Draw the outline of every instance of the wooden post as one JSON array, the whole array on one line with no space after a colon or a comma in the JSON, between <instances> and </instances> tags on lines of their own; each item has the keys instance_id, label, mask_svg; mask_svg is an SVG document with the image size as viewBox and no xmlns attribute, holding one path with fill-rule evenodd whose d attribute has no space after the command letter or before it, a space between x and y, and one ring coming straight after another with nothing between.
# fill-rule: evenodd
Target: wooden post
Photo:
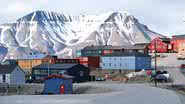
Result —
<instances>
[{"instance_id":1,"label":"wooden post","mask_svg":"<svg viewBox=\"0 0 185 104\"><path fill-rule=\"evenodd\" d=\"M6 88L6 95L8 95L8 94L9 90L8 92L9 88L9 85L7 85Z\"/></svg>"}]
</instances>

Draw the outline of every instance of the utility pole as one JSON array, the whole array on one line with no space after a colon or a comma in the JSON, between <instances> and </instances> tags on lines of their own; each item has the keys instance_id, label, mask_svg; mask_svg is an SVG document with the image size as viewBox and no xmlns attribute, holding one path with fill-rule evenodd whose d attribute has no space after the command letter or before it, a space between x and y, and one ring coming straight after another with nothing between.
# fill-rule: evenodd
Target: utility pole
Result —
<instances>
[{"instance_id":1,"label":"utility pole","mask_svg":"<svg viewBox=\"0 0 185 104\"><path fill-rule=\"evenodd\" d=\"M49 66L50 62L50 54L48 54L48 77L50 74Z\"/></svg>"},{"instance_id":2,"label":"utility pole","mask_svg":"<svg viewBox=\"0 0 185 104\"><path fill-rule=\"evenodd\" d=\"M155 50L155 78L154 83L155 81L155 87L157 87L157 82L156 78L157 74L157 54L156 50L157 52L156 45L156 39L154 44Z\"/></svg>"}]
</instances>

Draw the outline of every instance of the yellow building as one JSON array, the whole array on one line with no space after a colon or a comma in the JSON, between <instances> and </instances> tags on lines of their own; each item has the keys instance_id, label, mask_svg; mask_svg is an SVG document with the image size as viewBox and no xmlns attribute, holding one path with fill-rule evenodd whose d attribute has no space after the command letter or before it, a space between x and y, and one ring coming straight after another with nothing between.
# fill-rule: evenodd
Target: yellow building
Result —
<instances>
[{"instance_id":1,"label":"yellow building","mask_svg":"<svg viewBox=\"0 0 185 104\"><path fill-rule=\"evenodd\" d=\"M31 74L32 71L32 67L42 64L42 60L45 56L46 58L46 55L29 55L20 59L18 59L18 64L26 73L27 74Z\"/></svg>"},{"instance_id":2,"label":"yellow building","mask_svg":"<svg viewBox=\"0 0 185 104\"><path fill-rule=\"evenodd\" d=\"M181 59L185 59L185 43L181 43L183 44L179 44L178 48L178 52L177 55L178 53L178 58Z\"/></svg>"}]
</instances>

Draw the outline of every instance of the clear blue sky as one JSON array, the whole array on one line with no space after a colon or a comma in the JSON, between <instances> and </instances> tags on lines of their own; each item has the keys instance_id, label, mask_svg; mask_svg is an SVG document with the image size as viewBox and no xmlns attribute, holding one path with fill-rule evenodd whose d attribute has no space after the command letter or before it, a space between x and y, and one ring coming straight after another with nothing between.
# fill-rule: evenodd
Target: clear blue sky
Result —
<instances>
[{"instance_id":1,"label":"clear blue sky","mask_svg":"<svg viewBox=\"0 0 185 104\"><path fill-rule=\"evenodd\" d=\"M142 23L146 25L152 30L159 33L169 36L179 34L185 34L185 21L185 8L185 0L1 0L0 7L0 24L10 22L12 22L21 17L33 11L40 10L44 10L53 11L61 13L65 13L73 15L85 14L89 14L92 15L104 13L110 11L126 11L133 15L134 16Z\"/></svg>"}]
</instances>

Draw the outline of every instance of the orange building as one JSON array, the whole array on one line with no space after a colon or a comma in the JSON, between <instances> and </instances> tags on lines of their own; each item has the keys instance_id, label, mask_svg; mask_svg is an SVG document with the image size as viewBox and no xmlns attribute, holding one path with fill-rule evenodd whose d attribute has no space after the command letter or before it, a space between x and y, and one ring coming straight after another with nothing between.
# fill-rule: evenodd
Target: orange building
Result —
<instances>
[{"instance_id":1,"label":"orange building","mask_svg":"<svg viewBox=\"0 0 185 104\"><path fill-rule=\"evenodd\" d=\"M42 64L42 59L46 57L48 55L28 55L24 57L18 59L18 64L26 73L27 74L31 74L32 70L32 67Z\"/></svg>"},{"instance_id":2,"label":"orange building","mask_svg":"<svg viewBox=\"0 0 185 104\"><path fill-rule=\"evenodd\" d=\"M185 59L185 42L180 44L179 43L178 49L178 53L177 54L179 59Z\"/></svg>"},{"instance_id":3,"label":"orange building","mask_svg":"<svg viewBox=\"0 0 185 104\"><path fill-rule=\"evenodd\" d=\"M173 38L171 39L170 44L172 45L172 49L174 52L178 52L180 50L178 49L180 45L185 43L185 35L176 35L171 37Z\"/></svg>"}]
</instances>

